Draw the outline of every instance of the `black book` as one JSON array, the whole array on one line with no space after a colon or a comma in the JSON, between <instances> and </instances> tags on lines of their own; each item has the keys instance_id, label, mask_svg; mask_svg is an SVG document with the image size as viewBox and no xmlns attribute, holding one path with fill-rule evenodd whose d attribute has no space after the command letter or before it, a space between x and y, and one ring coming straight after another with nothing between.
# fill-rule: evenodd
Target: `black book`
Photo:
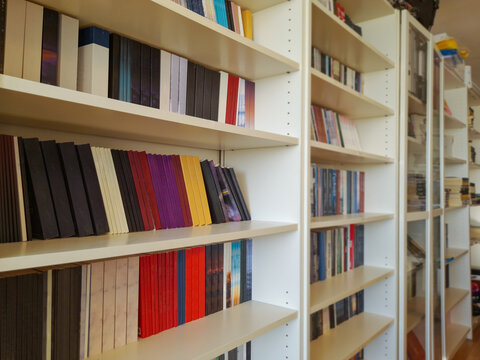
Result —
<instances>
[{"instance_id":1,"label":"black book","mask_svg":"<svg viewBox=\"0 0 480 360\"><path fill-rule=\"evenodd\" d=\"M140 104L141 88L141 44L134 40L128 38L128 50L130 62L130 80L131 98L131 102L136 104Z\"/></svg>"},{"instance_id":2,"label":"black book","mask_svg":"<svg viewBox=\"0 0 480 360\"><path fill-rule=\"evenodd\" d=\"M126 217L129 232L136 232L135 219L129 198L128 193L125 177L123 170L122 162L119 154L120 150L111 150L111 151L115 169L120 191Z\"/></svg>"},{"instance_id":3,"label":"black book","mask_svg":"<svg viewBox=\"0 0 480 360\"><path fill-rule=\"evenodd\" d=\"M63 165L64 172L74 220L76 227L77 236L88 236L94 234L88 203L77 154L73 142L67 142L57 144Z\"/></svg>"},{"instance_id":4,"label":"black book","mask_svg":"<svg viewBox=\"0 0 480 360\"><path fill-rule=\"evenodd\" d=\"M335 313L335 306L336 305L332 304L328 306L329 315L330 325L330 329L334 329L335 327L336 322Z\"/></svg>"},{"instance_id":5,"label":"black book","mask_svg":"<svg viewBox=\"0 0 480 360\"><path fill-rule=\"evenodd\" d=\"M8 336L7 315L7 278L0 278L0 359L7 359L7 354L6 352L8 344L6 341Z\"/></svg>"},{"instance_id":6,"label":"black book","mask_svg":"<svg viewBox=\"0 0 480 360\"><path fill-rule=\"evenodd\" d=\"M218 121L219 98L220 84L220 72L216 71L212 71L212 81L210 98L211 102L210 107L210 115L209 119L214 121Z\"/></svg>"},{"instance_id":7,"label":"black book","mask_svg":"<svg viewBox=\"0 0 480 360\"><path fill-rule=\"evenodd\" d=\"M187 6L188 9L194 11L195 7L195 0L186 0Z\"/></svg>"},{"instance_id":8,"label":"black book","mask_svg":"<svg viewBox=\"0 0 480 360\"><path fill-rule=\"evenodd\" d=\"M204 73L204 77L203 98L203 107L202 105L203 110L202 114L204 115L200 116L204 119L210 119L211 115L211 104L212 82L212 76L213 70L211 70L207 68L205 68Z\"/></svg>"},{"instance_id":9,"label":"black book","mask_svg":"<svg viewBox=\"0 0 480 360\"><path fill-rule=\"evenodd\" d=\"M57 85L58 50L59 18L58 12L44 7L43 14L42 45L41 77L41 82L52 85Z\"/></svg>"},{"instance_id":10,"label":"black book","mask_svg":"<svg viewBox=\"0 0 480 360\"><path fill-rule=\"evenodd\" d=\"M242 192L239 185L235 172L233 168L227 168L227 173L230 174L231 179L239 200L240 201L240 205L243 210L245 214L245 220L251 220L251 217Z\"/></svg>"},{"instance_id":11,"label":"black book","mask_svg":"<svg viewBox=\"0 0 480 360\"><path fill-rule=\"evenodd\" d=\"M358 267L364 265L364 225L357 225L359 226L355 226L355 238L354 247L355 245L354 252L356 249L356 254L357 256L355 260L354 258L354 263L355 267Z\"/></svg>"},{"instance_id":12,"label":"black book","mask_svg":"<svg viewBox=\"0 0 480 360\"><path fill-rule=\"evenodd\" d=\"M33 237L44 239L54 238L59 236L54 207L50 190L44 161L39 141L36 138L23 140L27 169L27 178L29 190L28 193L30 203L32 232Z\"/></svg>"},{"instance_id":13,"label":"black book","mask_svg":"<svg viewBox=\"0 0 480 360\"><path fill-rule=\"evenodd\" d=\"M4 65L5 45L5 40L6 18L6 0L0 0L0 74L4 74Z\"/></svg>"},{"instance_id":14,"label":"black book","mask_svg":"<svg viewBox=\"0 0 480 360\"><path fill-rule=\"evenodd\" d=\"M203 114L203 101L204 85L205 69L202 65L196 64L195 69L195 109L194 116L202 118Z\"/></svg>"},{"instance_id":15,"label":"black book","mask_svg":"<svg viewBox=\"0 0 480 360\"><path fill-rule=\"evenodd\" d=\"M248 220L247 215L244 208L241 205L241 203L239 195L232 178L231 173L230 173L228 168L222 168L223 172L225 176L225 178L230 188L233 197L241 216L242 221L243 220Z\"/></svg>"},{"instance_id":16,"label":"black book","mask_svg":"<svg viewBox=\"0 0 480 360\"><path fill-rule=\"evenodd\" d=\"M217 281L219 285L217 289L217 307L216 311L222 311L223 309L223 287L224 265L224 245L224 243L217 244L218 248L218 264Z\"/></svg>"},{"instance_id":17,"label":"black book","mask_svg":"<svg viewBox=\"0 0 480 360\"><path fill-rule=\"evenodd\" d=\"M69 283L70 287L69 318L69 360L84 360L79 358L80 338L80 324L81 302L81 293L82 271L81 265L73 268L68 269L70 277Z\"/></svg>"},{"instance_id":18,"label":"black book","mask_svg":"<svg viewBox=\"0 0 480 360\"><path fill-rule=\"evenodd\" d=\"M203 7L202 0L192 0L195 2L194 9L195 12L202 16L205 16Z\"/></svg>"},{"instance_id":19,"label":"black book","mask_svg":"<svg viewBox=\"0 0 480 360\"><path fill-rule=\"evenodd\" d=\"M60 237L70 237L75 235L75 227L71 211L71 205L68 196L61 162L57 146L55 141L51 140L52 141L42 141L41 144L42 151L45 162L47 175L49 181L57 222L59 234Z\"/></svg>"},{"instance_id":20,"label":"black book","mask_svg":"<svg viewBox=\"0 0 480 360\"><path fill-rule=\"evenodd\" d=\"M6 324L7 330L5 340L6 346L4 351L3 347L1 350L6 355L1 359L15 359L15 348L17 328L18 325L17 320L17 277L10 277L6 279L6 294L9 294L6 298Z\"/></svg>"},{"instance_id":21,"label":"black book","mask_svg":"<svg viewBox=\"0 0 480 360\"><path fill-rule=\"evenodd\" d=\"M144 226L139 201L136 190L134 180L130 163L127 151L120 151L119 155L122 162L122 166L124 173L129 199L132 207L134 218L135 224L137 231L145 231Z\"/></svg>"},{"instance_id":22,"label":"black book","mask_svg":"<svg viewBox=\"0 0 480 360\"><path fill-rule=\"evenodd\" d=\"M128 93L130 93L130 82L127 83L126 78L127 80L127 72L129 71L128 54L129 42L127 38L120 36L120 40L119 63L119 95L118 99L122 101L130 101L130 97L129 97Z\"/></svg>"},{"instance_id":23,"label":"black book","mask_svg":"<svg viewBox=\"0 0 480 360\"><path fill-rule=\"evenodd\" d=\"M82 145L77 145L76 149L80 165L83 180L85 188L94 230L96 235L104 234L109 232L109 227L102 195L97 173L90 145L88 144L84 144Z\"/></svg>"},{"instance_id":24,"label":"black book","mask_svg":"<svg viewBox=\"0 0 480 360\"><path fill-rule=\"evenodd\" d=\"M227 0L225 0L225 5L227 17L228 28L233 31L235 31L233 17L231 6L231 1Z\"/></svg>"},{"instance_id":25,"label":"black book","mask_svg":"<svg viewBox=\"0 0 480 360\"><path fill-rule=\"evenodd\" d=\"M240 302L243 303L247 301L246 278L246 259L247 255L246 246L246 240L242 240L241 243L241 250L240 271Z\"/></svg>"},{"instance_id":26,"label":"black book","mask_svg":"<svg viewBox=\"0 0 480 360\"><path fill-rule=\"evenodd\" d=\"M19 155L20 166L22 182L22 187L21 191L23 191L24 197L23 195L24 209L25 222L26 228L27 240L32 240L32 231L30 213L31 212L28 191L27 170L26 163L23 138L19 137L18 136L17 140Z\"/></svg>"},{"instance_id":27,"label":"black book","mask_svg":"<svg viewBox=\"0 0 480 360\"><path fill-rule=\"evenodd\" d=\"M217 190L211 170L210 165L208 160L201 161L201 167L206 189L207 194L207 198L213 223L217 224L226 222L224 215Z\"/></svg>"},{"instance_id":28,"label":"black book","mask_svg":"<svg viewBox=\"0 0 480 360\"><path fill-rule=\"evenodd\" d=\"M53 284L52 291L52 312L54 315L52 318L52 360L69 359L69 353L70 313L69 311L70 297L70 268L59 270L53 270L52 279Z\"/></svg>"},{"instance_id":29,"label":"black book","mask_svg":"<svg viewBox=\"0 0 480 360\"><path fill-rule=\"evenodd\" d=\"M212 245L207 245L209 246L205 246L205 273L206 271L205 278L205 316L212 314L210 298L211 300L212 272Z\"/></svg>"},{"instance_id":30,"label":"black book","mask_svg":"<svg viewBox=\"0 0 480 360\"><path fill-rule=\"evenodd\" d=\"M217 300L216 296L219 285L217 276L219 264L218 263L218 246L219 245L215 244L211 246L212 267L211 290L209 293L209 299L208 299L210 303L212 313L213 313L217 311Z\"/></svg>"},{"instance_id":31,"label":"black book","mask_svg":"<svg viewBox=\"0 0 480 360\"><path fill-rule=\"evenodd\" d=\"M237 355L237 348L233 349L228 352L228 360L237 360L238 356Z\"/></svg>"},{"instance_id":32,"label":"black book","mask_svg":"<svg viewBox=\"0 0 480 360\"><path fill-rule=\"evenodd\" d=\"M109 79L108 98L119 99L119 85L120 63L120 36L116 34L110 34L109 60Z\"/></svg>"},{"instance_id":33,"label":"black book","mask_svg":"<svg viewBox=\"0 0 480 360\"><path fill-rule=\"evenodd\" d=\"M187 75L187 84L186 107L186 115L195 116L195 102L196 80L196 64L188 60Z\"/></svg>"},{"instance_id":34,"label":"black book","mask_svg":"<svg viewBox=\"0 0 480 360\"><path fill-rule=\"evenodd\" d=\"M141 85L140 104L146 106L150 106L151 100L151 56L151 50L149 46L145 44L141 44L141 65L140 69L141 79Z\"/></svg>"},{"instance_id":35,"label":"black book","mask_svg":"<svg viewBox=\"0 0 480 360\"><path fill-rule=\"evenodd\" d=\"M151 76L150 87L151 85L150 93L151 97L150 106L158 109L160 106L160 74L161 58L159 49L151 48L151 59L150 63L151 67L151 71L150 72Z\"/></svg>"},{"instance_id":36,"label":"black book","mask_svg":"<svg viewBox=\"0 0 480 360\"><path fill-rule=\"evenodd\" d=\"M16 277L17 285L17 292L16 296L17 298L16 321L17 323L14 348L15 358L24 358L25 353L21 353L26 349L26 339L24 333L27 327L33 325L30 323L26 323L27 320L26 315L26 305L28 305L28 294L24 292L26 286L25 283L26 278L28 275Z\"/></svg>"}]
</instances>

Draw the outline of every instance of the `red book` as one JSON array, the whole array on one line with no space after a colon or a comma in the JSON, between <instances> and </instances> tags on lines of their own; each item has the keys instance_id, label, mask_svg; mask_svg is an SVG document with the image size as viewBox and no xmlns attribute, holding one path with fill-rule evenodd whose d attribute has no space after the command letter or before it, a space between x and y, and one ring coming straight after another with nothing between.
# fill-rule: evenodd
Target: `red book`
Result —
<instances>
[{"instance_id":1,"label":"red book","mask_svg":"<svg viewBox=\"0 0 480 360\"><path fill-rule=\"evenodd\" d=\"M151 279L152 285L152 289L153 297L152 295L153 305L153 334L157 334L160 331L158 319L159 307L159 303L158 280L158 255L154 254L155 255L151 255L151 272L152 276Z\"/></svg>"},{"instance_id":2,"label":"red book","mask_svg":"<svg viewBox=\"0 0 480 360\"><path fill-rule=\"evenodd\" d=\"M167 313L166 311L167 317L166 328L169 329L172 327L172 309L173 305L172 300L173 293L172 295L173 290L172 277L172 261L171 256L172 252L170 252L166 254L166 268L167 282L166 284L167 288L166 293L167 291Z\"/></svg>"},{"instance_id":3,"label":"red book","mask_svg":"<svg viewBox=\"0 0 480 360\"><path fill-rule=\"evenodd\" d=\"M349 270L352 270L354 265L354 251L355 243L354 238L355 240L355 225L351 224L350 227L349 231L350 243L350 253L349 251L350 263Z\"/></svg>"},{"instance_id":4,"label":"red book","mask_svg":"<svg viewBox=\"0 0 480 360\"><path fill-rule=\"evenodd\" d=\"M336 5L336 14L338 18L344 22L346 22L345 9L341 6L339 2L337 2Z\"/></svg>"},{"instance_id":5,"label":"red book","mask_svg":"<svg viewBox=\"0 0 480 360\"><path fill-rule=\"evenodd\" d=\"M145 185L143 174L141 167L140 160L137 155L137 152L132 151L128 151L128 155L134 181L136 191L139 202L142 219L145 231L149 231L154 229L154 225L147 192Z\"/></svg>"},{"instance_id":6,"label":"red book","mask_svg":"<svg viewBox=\"0 0 480 360\"><path fill-rule=\"evenodd\" d=\"M318 106L314 106L315 119L317 127L317 133L319 141L324 143L328 143L327 134L326 136L325 122L323 116L323 111Z\"/></svg>"},{"instance_id":7,"label":"red book","mask_svg":"<svg viewBox=\"0 0 480 360\"><path fill-rule=\"evenodd\" d=\"M192 264L192 249L186 249L185 252L185 294L185 323L192 321L192 308L191 304L192 300L192 276L191 272Z\"/></svg>"},{"instance_id":8,"label":"red book","mask_svg":"<svg viewBox=\"0 0 480 360\"><path fill-rule=\"evenodd\" d=\"M152 304L152 298L153 292L152 294L151 279L151 256L146 256L145 268L146 292L146 333L145 337L148 337L152 335L153 322L152 319L153 314L152 309L153 309Z\"/></svg>"},{"instance_id":9,"label":"red book","mask_svg":"<svg viewBox=\"0 0 480 360\"><path fill-rule=\"evenodd\" d=\"M167 254L163 253L158 255L160 259L161 279L161 287L160 291L161 307L160 328L162 332L167 329L166 319L167 315L167 294L166 287L167 289L166 282L166 255Z\"/></svg>"},{"instance_id":10,"label":"red book","mask_svg":"<svg viewBox=\"0 0 480 360\"><path fill-rule=\"evenodd\" d=\"M365 173L361 171L359 176L360 178L360 203L359 207L361 208L358 210L362 213L364 212L365 202L365 188L364 190L365 184Z\"/></svg>"},{"instance_id":11,"label":"red book","mask_svg":"<svg viewBox=\"0 0 480 360\"><path fill-rule=\"evenodd\" d=\"M195 320L199 318L198 316L199 312L199 300L198 295L199 283L198 264L199 260L199 256L198 247L193 249L192 275L193 280L192 283L192 291L193 295L192 304L192 319Z\"/></svg>"},{"instance_id":12,"label":"red book","mask_svg":"<svg viewBox=\"0 0 480 360\"><path fill-rule=\"evenodd\" d=\"M189 227L193 226L193 224L189 205L183 173L181 165L180 156L178 155L172 155L172 163L175 175L175 178L179 194L180 202L183 216L184 220L185 226Z\"/></svg>"},{"instance_id":13,"label":"red book","mask_svg":"<svg viewBox=\"0 0 480 360\"><path fill-rule=\"evenodd\" d=\"M156 198L151 176L150 169L148 163L146 152L139 152L138 155L141 164L149 202L152 213L154 224L156 229L160 229L162 228L156 200Z\"/></svg>"},{"instance_id":14,"label":"red book","mask_svg":"<svg viewBox=\"0 0 480 360\"><path fill-rule=\"evenodd\" d=\"M173 256L173 326L176 327L178 326L178 253L179 252L175 251L172 256Z\"/></svg>"},{"instance_id":15,"label":"red book","mask_svg":"<svg viewBox=\"0 0 480 360\"><path fill-rule=\"evenodd\" d=\"M146 336L146 296L145 265L145 257L140 257L139 266L139 307L138 322L140 331L139 332L139 338L145 338Z\"/></svg>"},{"instance_id":16,"label":"red book","mask_svg":"<svg viewBox=\"0 0 480 360\"><path fill-rule=\"evenodd\" d=\"M238 90L239 82L239 77L229 74L228 82L227 97L227 109L226 122L227 124L236 125L237 115Z\"/></svg>"},{"instance_id":17,"label":"red book","mask_svg":"<svg viewBox=\"0 0 480 360\"><path fill-rule=\"evenodd\" d=\"M199 275L199 318L201 318L205 316L205 246L203 246L199 248L199 271L198 269Z\"/></svg>"}]
</instances>

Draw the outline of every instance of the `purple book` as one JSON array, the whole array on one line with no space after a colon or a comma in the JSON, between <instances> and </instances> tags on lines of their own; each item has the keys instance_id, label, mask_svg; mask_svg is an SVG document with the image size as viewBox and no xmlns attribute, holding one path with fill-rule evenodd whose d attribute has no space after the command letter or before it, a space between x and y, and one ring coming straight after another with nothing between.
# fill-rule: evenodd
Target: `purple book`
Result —
<instances>
[{"instance_id":1,"label":"purple book","mask_svg":"<svg viewBox=\"0 0 480 360\"><path fill-rule=\"evenodd\" d=\"M160 219L163 228L169 228L170 226L167 216L164 210L164 205L163 207L164 202L162 196L162 188L157 161L158 155L148 154L147 156L151 173L152 180L154 188Z\"/></svg>"},{"instance_id":2,"label":"purple book","mask_svg":"<svg viewBox=\"0 0 480 360\"><path fill-rule=\"evenodd\" d=\"M210 168L212 173L215 185L215 186L224 215L226 221L229 221L229 218L227 208L224 199L222 189L221 189L216 169L215 170L215 165L213 160L210 160L209 163Z\"/></svg>"},{"instance_id":3,"label":"purple book","mask_svg":"<svg viewBox=\"0 0 480 360\"><path fill-rule=\"evenodd\" d=\"M43 18L42 49L41 60L41 82L52 85L57 85L57 75L58 53L58 33L59 27L58 12L44 7Z\"/></svg>"},{"instance_id":4,"label":"purple book","mask_svg":"<svg viewBox=\"0 0 480 360\"><path fill-rule=\"evenodd\" d=\"M216 171L220 186L222 190L225 206L227 210L227 217L228 221L242 221L241 215L237 207L234 199L227 182L221 169L220 166L216 166Z\"/></svg>"},{"instance_id":5,"label":"purple book","mask_svg":"<svg viewBox=\"0 0 480 360\"><path fill-rule=\"evenodd\" d=\"M161 189L163 210L167 219L169 228L173 228L176 227L175 221L175 217L173 213L171 196L171 191L168 185L166 173L165 158L167 156L161 155L157 156L157 161L159 172L159 178L161 182Z\"/></svg>"},{"instance_id":6,"label":"purple book","mask_svg":"<svg viewBox=\"0 0 480 360\"><path fill-rule=\"evenodd\" d=\"M170 203L170 207L174 216L174 222L177 227L185 227L185 226L180 199L175 177L175 173L173 167L172 159L171 155L169 155L164 157L166 172L166 176L170 197L171 202Z\"/></svg>"}]
</instances>

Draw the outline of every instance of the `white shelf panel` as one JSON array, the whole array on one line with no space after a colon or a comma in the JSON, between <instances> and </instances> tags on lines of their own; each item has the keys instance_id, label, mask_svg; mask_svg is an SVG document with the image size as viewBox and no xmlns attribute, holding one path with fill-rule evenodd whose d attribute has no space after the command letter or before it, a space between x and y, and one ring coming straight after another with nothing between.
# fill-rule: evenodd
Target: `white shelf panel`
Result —
<instances>
[{"instance_id":1,"label":"white shelf panel","mask_svg":"<svg viewBox=\"0 0 480 360\"><path fill-rule=\"evenodd\" d=\"M312 0L312 45L317 48L322 52L338 60L342 63L360 72L365 73L393 68L395 63L370 44L361 36L348 26L335 15L327 9L317 0Z\"/></svg>"},{"instance_id":2,"label":"white shelf panel","mask_svg":"<svg viewBox=\"0 0 480 360\"><path fill-rule=\"evenodd\" d=\"M167 50L212 68L224 70L245 78L253 80L298 70L300 66L296 62L281 55L220 25L185 8L171 0L144 0L140 1L120 0L39 0L37 3L80 19L80 25L96 24L111 31L122 34L155 47ZM171 36L174 28L175 34Z\"/></svg>"},{"instance_id":3,"label":"white shelf panel","mask_svg":"<svg viewBox=\"0 0 480 360\"><path fill-rule=\"evenodd\" d=\"M426 211L419 211L415 212L410 212L406 213L406 221L409 222L422 220L426 220L428 217L428 212Z\"/></svg>"},{"instance_id":4,"label":"white shelf panel","mask_svg":"<svg viewBox=\"0 0 480 360\"><path fill-rule=\"evenodd\" d=\"M444 159L446 165L458 165L465 164L468 162L464 159L463 159L455 157L445 156Z\"/></svg>"},{"instance_id":5,"label":"white shelf panel","mask_svg":"<svg viewBox=\"0 0 480 360\"><path fill-rule=\"evenodd\" d=\"M445 129L461 129L466 127L466 124L464 123L460 120L455 117L450 115L446 113L444 113L444 125Z\"/></svg>"},{"instance_id":6,"label":"white shelf panel","mask_svg":"<svg viewBox=\"0 0 480 360\"><path fill-rule=\"evenodd\" d=\"M312 68L311 71L311 103L330 109L347 116L353 119L358 118L369 118L393 115L394 111L390 108L377 102L374 100L362 94L317 70Z\"/></svg>"},{"instance_id":7,"label":"white shelf panel","mask_svg":"<svg viewBox=\"0 0 480 360\"><path fill-rule=\"evenodd\" d=\"M344 226L352 224L364 224L388 220L394 218L394 214L370 213L360 213L354 214L339 215L316 217L312 218L310 224L310 230L318 229Z\"/></svg>"},{"instance_id":8,"label":"white shelf panel","mask_svg":"<svg viewBox=\"0 0 480 360\"><path fill-rule=\"evenodd\" d=\"M382 316L369 313L362 313L350 319L346 322L331 330L310 343L310 358L317 360L346 360L352 357L371 342L395 322L392 318Z\"/></svg>"},{"instance_id":9,"label":"white shelf panel","mask_svg":"<svg viewBox=\"0 0 480 360\"><path fill-rule=\"evenodd\" d=\"M310 314L318 311L345 298L377 283L389 277L395 273L393 269L366 266L362 266L355 269L348 271L325 280L310 285Z\"/></svg>"},{"instance_id":10,"label":"white shelf panel","mask_svg":"<svg viewBox=\"0 0 480 360\"><path fill-rule=\"evenodd\" d=\"M425 316L425 298L421 297L414 297L408 301L407 306L407 321L406 334L407 334L418 326Z\"/></svg>"},{"instance_id":11,"label":"white shelf panel","mask_svg":"<svg viewBox=\"0 0 480 360\"><path fill-rule=\"evenodd\" d=\"M475 170L480 169L480 164L476 163L474 163L470 162L469 165L470 170Z\"/></svg>"},{"instance_id":12,"label":"white shelf panel","mask_svg":"<svg viewBox=\"0 0 480 360\"><path fill-rule=\"evenodd\" d=\"M409 110L409 114L427 115L426 114L426 104L424 103L418 98L412 94L408 93L408 99L409 105L408 103Z\"/></svg>"},{"instance_id":13,"label":"white shelf panel","mask_svg":"<svg viewBox=\"0 0 480 360\"><path fill-rule=\"evenodd\" d=\"M71 132L175 145L218 150L256 148L299 144L297 138L244 128L164 111L148 107L116 100L4 75L0 75L0 122Z\"/></svg>"},{"instance_id":14,"label":"white shelf panel","mask_svg":"<svg viewBox=\"0 0 480 360\"><path fill-rule=\"evenodd\" d=\"M450 264L468 253L468 249L447 248L445 248L445 249L445 261L450 260L448 263Z\"/></svg>"},{"instance_id":15,"label":"white shelf panel","mask_svg":"<svg viewBox=\"0 0 480 360\"><path fill-rule=\"evenodd\" d=\"M455 89L465 87L464 79L459 76L459 75L454 73L453 71L446 66L443 68L445 69L444 74L444 89L447 90Z\"/></svg>"},{"instance_id":16,"label":"white shelf panel","mask_svg":"<svg viewBox=\"0 0 480 360\"><path fill-rule=\"evenodd\" d=\"M172 250L197 246L206 245L262 236L279 234L298 230L297 224L260 221L243 221L197 227L192 227L123 234L68 238L0 244L0 272L5 272L36 268L49 267L57 265L92 261L96 260Z\"/></svg>"},{"instance_id":17,"label":"white shelf panel","mask_svg":"<svg viewBox=\"0 0 480 360\"><path fill-rule=\"evenodd\" d=\"M462 344L471 328L461 325L452 323L446 326L446 351L447 359L452 359Z\"/></svg>"},{"instance_id":18,"label":"white shelf panel","mask_svg":"<svg viewBox=\"0 0 480 360\"><path fill-rule=\"evenodd\" d=\"M385 0L343 0L341 5L345 8L346 12L355 23L366 21L394 14L394 8Z\"/></svg>"},{"instance_id":19,"label":"white shelf panel","mask_svg":"<svg viewBox=\"0 0 480 360\"><path fill-rule=\"evenodd\" d=\"M330 163L359 164L380 164L391 163L395 160L391 158L366 152L332 145L311 140L310 145L311 158L312 162Z\"/></svg>"},{"instance_id":20,"label":"white shelf panel","mask_svg":"<svg viewBox=\"0 0 480 360\"><path fill-rule=\"evenodd\" d=\"M93 359L111 360L152 359L159 358L173 360L183 360L187 359L198 360L210 360L234 348L243 344L293 320L297 317L297 311L254 301L250 301L239 305L205 317L201 319L188 323L134 343L101 354Z\"/></svg>"},{"instance_id":21,"label":"white shelf panel","mask_svg":"<svg viewBox=\"0 0 480 360\"><path fill-rule=\"evenodd\" d=\"M480 139L480 132L477 130L471 127L469 127L468 130L468 134L469 140L476 140Z\"/></svg>"},{"instance_id":22,"label":"white shelf panel","mask_svg":"<svg viewBox=\"0 0 480 360\"><path fill-rule=\"evenodd\" d=\"M457 305L467 296L468 296L469 292L468 290L453 288L448 288L446 289L445 290L445 312L447 313L450 311Z\"/></svg>"}]
</instances>

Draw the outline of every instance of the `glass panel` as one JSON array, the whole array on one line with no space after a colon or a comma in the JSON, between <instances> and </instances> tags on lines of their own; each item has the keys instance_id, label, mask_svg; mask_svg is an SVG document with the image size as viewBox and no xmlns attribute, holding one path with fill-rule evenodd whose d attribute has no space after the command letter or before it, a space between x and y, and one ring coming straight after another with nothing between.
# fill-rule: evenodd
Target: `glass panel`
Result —
<instances>
[{"instance_id":1,"label":"glass panel","mask_svg":"<svg viewBox=\"0 0 480 360\"><path fill-rule=\"evenodd\" d=\"M408 131L408 190L408 204L407 211L412 212L426 210L426 170L427 139L426 98L427 49L427 42L423 35L413 28L410 28L409 35L409 108Z\"/></svg>"},{"instance_id":2,"label":"glass panel","mask_svg":"<svg viewBox=\"0 0 480 360\"><path fill-rule=\"evenodd\" d=\"M426 221L417 221L408 223L407 270L407 343L407 352L412 351L418 354L425 354L426 325L425 321L426 305L426 284L427 280L426 276L427 272L425 266L426 232Z\"/></svg>"},{"instance_id":3,"label":"glass panel","mask_svg":"<svg viewBox=\"0 0 480 360\"><path fill-rule=\"evenodd\" d=\"M434 85L433 94L433 112L432 125L433 129L432 134L432 173L433 187L432 189L433 193L432 202L433 208L441 208L441 172L440 149L441 144L440 133L440 111L443 111L443 105L440 98L441 94L440 84L441 60L437 52L434 52L434 66L433 73L434 71L433 87Z\"/></svg>"},{"instance_id":4,"label":"glass panel","mask_svg":"<svg viewBox=\"0 0 480 360\"><path fill-rule=\"evenodd\" d=\"M442 244L441 237L441 217L436 217L433 221L433 259L434 283L433 282L434 309L434 359L442 359L442 342L441 319L442 315L441 298L441 294L443 286L442 267L441 248Z\"/></svg>"}]
</instances>

